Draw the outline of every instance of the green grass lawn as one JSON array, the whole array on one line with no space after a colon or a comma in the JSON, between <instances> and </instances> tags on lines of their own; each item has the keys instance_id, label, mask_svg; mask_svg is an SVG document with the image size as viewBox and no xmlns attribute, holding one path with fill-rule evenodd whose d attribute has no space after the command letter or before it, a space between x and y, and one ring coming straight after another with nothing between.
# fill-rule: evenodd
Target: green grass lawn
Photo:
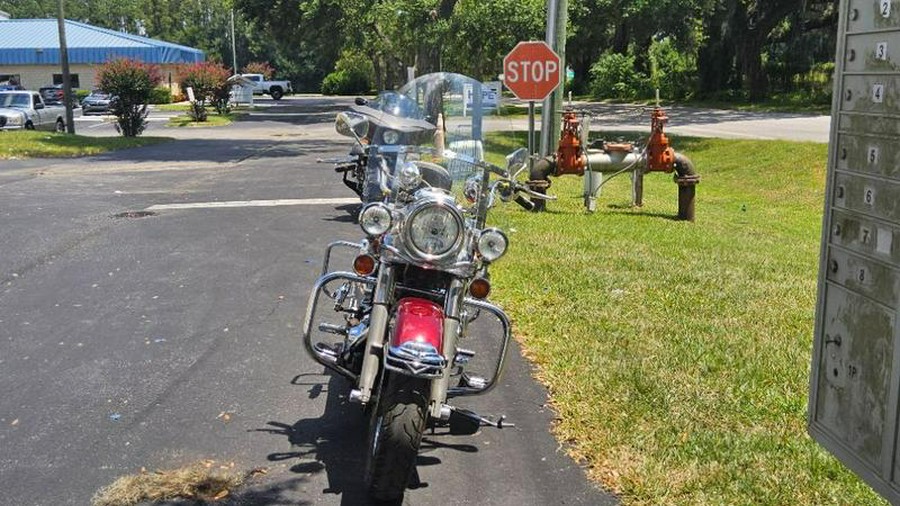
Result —
<instances>
[{"instance_id":1,"label":"green grass lawn","mask_svg":"<svg viewBox=\"0 0 900 506\"><path fill-rule=\"evenodd\" d=\"M160 143L173 140L165 137L137 137L133 138L117 137L93 137L34 131L2 131L0 135L0 159L23 158L74 157L99 154L109 151Z\"/></svg>"},{"instance_id":2,"label":"green grass lawn","mask_svg":"<svg viewBox=\"0 0 900 506\"><path fill-rule=\"evenodd\" d=\"M195 122L190 116L186 114L170 118L166 126L169 127L216 127L229 125L239 116L246 113L242 112L234 112L222 115L210 110L206 121L202 122Z\"/></svg>"},{"instance_id":3,"label":"green grass lawn","mask_svg":"<svg viewBox=\"0 0 900 506\"><path fill-rule=\"evenodd\" d=\"M550 391L559 416L555 432L588 467L591 476L620 494L624 505L715 505L884 504L873 492L807 436L806 417L826 156L825 144L673 138L675 148L692 158L703 181L697 188L696 223L673 221L677 208L677 188L669 174L647 174L643 209L630 208L630 179L625 175L604 186L596 213L587 215L581 202L582 180L571 175L554 181L549 193L559 195L544 214L526 213L513 204L495 211L496 221L512 228L510 254L492 269L496 300L511 314L517 335ZM523 142L494 138L490 146L507 152Z\"/></svg>"}]
</instances>

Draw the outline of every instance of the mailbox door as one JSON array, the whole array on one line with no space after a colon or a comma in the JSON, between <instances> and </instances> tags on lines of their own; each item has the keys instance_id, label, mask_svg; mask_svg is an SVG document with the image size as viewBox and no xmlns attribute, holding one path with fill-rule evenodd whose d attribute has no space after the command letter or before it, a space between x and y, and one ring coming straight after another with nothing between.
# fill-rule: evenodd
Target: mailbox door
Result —
<instances>
[{"instance_id":1,"label":"mailbox door","mask_svg":"<svg viewBox=\"0 0 900 506\"><path fill-rule=\"evenodd\" d=\"M809 403L809 434L891 502L900 505L900 440L898 434L900 411L900 238L900 0L845 0L841 2L830 142Z\"/></svg>"}]
</instances>

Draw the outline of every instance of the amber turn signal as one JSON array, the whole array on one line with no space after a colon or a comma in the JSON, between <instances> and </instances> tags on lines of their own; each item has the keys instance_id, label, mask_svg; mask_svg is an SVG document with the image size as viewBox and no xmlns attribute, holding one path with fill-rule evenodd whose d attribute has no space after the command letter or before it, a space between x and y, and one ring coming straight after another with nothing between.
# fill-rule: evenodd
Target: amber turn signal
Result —
<instances>
[{"instance_id":1,"label":"amber turn signal","mask_svg":"<svg viewBox=\"0 0 900 506\"><path fill-rule=\"evenodd\" d=\"M354 259L353 266L355 272L360 275L369 275L374 272L376 263L374 258L371 255L363 254L358 256Z\"/></svg>"},{"instance_id":2,"label":"amber turn signal","mask_svg":"<svg viewBox=\"0 0 900 506\"><path fill-rule=\"evenodd\" d=\"M469 288L469 292L471 296L477 299L485 299L489 295L491 288L490 283L487 279L483 278L475 278L470 284Z\"/></svg>"}]
</instances>

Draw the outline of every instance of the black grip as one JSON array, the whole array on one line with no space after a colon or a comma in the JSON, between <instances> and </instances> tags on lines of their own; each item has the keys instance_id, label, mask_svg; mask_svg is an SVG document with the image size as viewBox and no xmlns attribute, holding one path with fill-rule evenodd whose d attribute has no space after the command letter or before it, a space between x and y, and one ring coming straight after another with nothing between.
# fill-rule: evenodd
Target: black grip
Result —
<instances>
[{"instance_id":1,"label":"black grip","mask_svg":"<svg viewBox=\"0 0 900 506\"><path fill-rule=\"evenodd\" d=\"M536 205L532 201L521 195L517 195L514 201L527 211L532 211Z\"/></svg>"},{"instance_id":2,"label":"black grip","mask_svg":"<svg viewBox=\"0 0 900 506\"><path fill-rule=\"evenodd\" d=\"M345 173L354 170L355 166L356 165L345 165L343 166L338 166L334 168L335 172L340 173Z\"/></svg>"}]
</instances>

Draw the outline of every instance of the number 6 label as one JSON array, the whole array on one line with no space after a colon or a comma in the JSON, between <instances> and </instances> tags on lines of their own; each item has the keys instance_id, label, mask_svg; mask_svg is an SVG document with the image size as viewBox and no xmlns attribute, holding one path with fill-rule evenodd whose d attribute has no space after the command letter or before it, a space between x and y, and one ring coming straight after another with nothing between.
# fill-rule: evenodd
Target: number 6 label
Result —
<instances>
[{"instance_id":1,"label":"number 6 label","mask_svg":"<svg viewBox=\"0 0 900 506\"><path fill-rule=\"evenodd\" d=\"M880 0L880 13L882 17L886 18L890 17L891 9L891 0Z\"/></svg>"},{"instance_id":2,"label":"number 6 label","mask_svg":"<svg viewBox=\"0 0 900 506\"><path fill-rule=\"evenodd\" d=\"M874 206L875 202L875 190L869 186L864 189L864 203L869 206Z\"/></svg>"}]
</instances>

